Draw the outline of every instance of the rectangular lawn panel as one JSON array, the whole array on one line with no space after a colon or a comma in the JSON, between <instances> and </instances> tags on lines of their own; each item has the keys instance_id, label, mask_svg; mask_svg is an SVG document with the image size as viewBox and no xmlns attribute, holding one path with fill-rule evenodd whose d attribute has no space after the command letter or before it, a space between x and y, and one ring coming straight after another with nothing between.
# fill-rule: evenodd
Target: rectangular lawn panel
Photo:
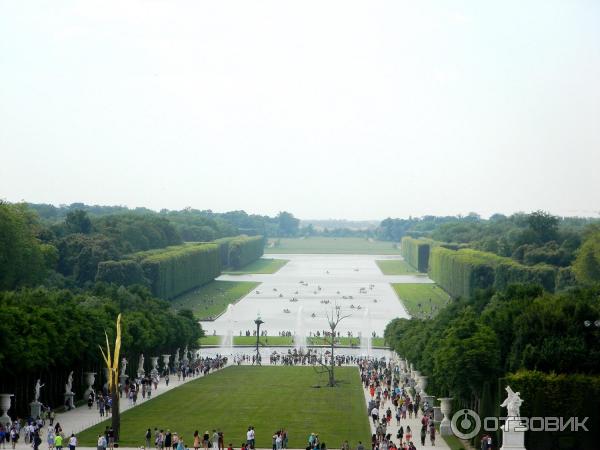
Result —
<instances>
[{"instance_id":1,"label":"rectangular lawn panel","mask_svg":"<svg viewBox=\"0 0 600 450\"><path fill-rule=\"evenodd\" d=\"M221 273L234 275L255 274L271 274L275 273L285 265L289 260L283 259L261 258L243 267L238 270L225 270Z\"/></svg>"},{"instance_id":2,"label":"rectangular lawn panel","mask_svg":"<svg viewBox=\"0 0 600 450\"><path fill-rule=\"evenodd\" d=\"M253 289L261 283L253 282L223 281L217 280L195 289L176 298L171 301L171 305L176 309L191 309L198 320L209 320L213 319L226 310L227 306L232 303L235 303L253 290Z\"/></svg>"},{"instance_id":3,"label":"rectangular lawn panel","mask_svg":"<svg viewBox=\"0 0 600 450\"><path fill-rule=\"evenodd\" d=\"M377 260L376 262L381 271L385 275L396 275L415 274L416 272L409 264L402 260Z\"/></svg>"},{"instance_id":4,"label":"rectangular lawn panel","mask_svg":"<svg viewBox=\"0 0 600 450\"><path fill-rule=\"evenodd\" d=\"M322 237L310 237L308 238L278 238L270 239L265 250L265 254L355 254L379 254L384 255L401 253L396 243L387 241L380 241L362 238L344 238Z\"/></svg>"},{"instance_id":5,"label":"rectangular lawn panel","mask_svg":"<svg viewBox=\"0 0 600 450\"><path fill-rule=\"evenodd\" d=\"M280 428L287 428L289 437L289 448L306 448L308 435L314 431L329 448L338 448L346 438L353 449L360 439L364 444L369 442L370 432L364 396L357 367L336 367L336 378L341 382L334 388L327 387L326 374L319 374L311 367L267 366L263 367L247 366L235 366L190 382L125 412L121 416L121 447L139 447L143 445L146 428L170 429L183 437L186 448L192 446L194 429L201 433L207 430L220 429L224 434L225 447L230 442L237 448L245 439L247 427L253 425L256 431L256 447L261 448L271 448L271 437L274 431ZM80 446L96 447L97 435L110 423L105 421L79 433Z\"/></svg>"},{"instance_id":6,"label":"rectangular lawn panel","mask_svg":"<svg viewBox=\"0 0 600 450\"><path fill-rule=\"evenodd\" d=\"M435 316L436 312L433 308L435 306L438 310L444 307L450 299L449 295L441 288L435 284L403 283L393 283L392 285L398 297L404 305L412 317L425 317L431 314Z\"/></svg>"}]
</instances>

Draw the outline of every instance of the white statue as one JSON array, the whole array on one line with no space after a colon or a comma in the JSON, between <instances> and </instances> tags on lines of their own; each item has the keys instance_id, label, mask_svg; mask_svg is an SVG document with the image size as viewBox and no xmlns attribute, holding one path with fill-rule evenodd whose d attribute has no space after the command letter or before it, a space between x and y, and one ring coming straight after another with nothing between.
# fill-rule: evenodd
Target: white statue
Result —
<instances>
[{"instance_id":1,"label":"white statue","mask_svg":"<svg viewBox=\"0 0 600 450\"><path fill-rule=\"evenodd\" d=\"M41 384L41 380L39 379L38 379L35 386L35 391L34 402L39 402L40 392L41 388L45 386L45 384Z\"/></svg>"},{"instance_id":2,"label":"white statue","mask_svg":"<svg viewBox=\"0 0 600 450\"><path fill-rule=\"evenodd\" d=\"M143 373L145 373L144 368L144 358L143 354L140 354L138 366L138 374Z\"/></svg>"},{"instance_id":3,"label":"white statue","mask_svg":"<svg viewBox=\"0 0 600 450\"><path fill-rule=\"evenodd\" d=\"M123 376L126 372L126 370L128 362L124 356L121 361L121 365L120 372Z\"/></svg>"},{"instance_id":4,"label":"white statue","mask_svg":"<svg viewBox=\"0 0 600 450\"><path fill-rule=\"evenodd\" d=\"M73 371L71 371L68 377L67 383L65 385L65 394L72 394L73 375Z\"/></svg>"},{"instance_id":5,"label":"white statue","mask_svg":"<svg viewBox=\"0 0 600 450\"><path fill-rule=\"evenodd\" d=\"M520 393L518 392L515 393L508 385L506 389L508 396L500 406L507 408L507 417L520 417L520 407L523 403L523 401L520 397Z\"/></svg>"}]
</instances>

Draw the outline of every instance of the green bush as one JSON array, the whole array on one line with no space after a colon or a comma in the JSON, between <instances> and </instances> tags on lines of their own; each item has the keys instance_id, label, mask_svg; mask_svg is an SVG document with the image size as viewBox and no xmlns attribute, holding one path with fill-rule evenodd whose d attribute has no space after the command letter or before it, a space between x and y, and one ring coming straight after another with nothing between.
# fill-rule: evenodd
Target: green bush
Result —
<instances>
[{"instance_id":1,"label":"green bush","mask_svg":"<svg viewBox=\"0 0 600 450\"><path fill-rule=\"evenodd\" d=\"M215 243L219 245L219 250L221 263L222 267L229 267L229 245L232 240L236 239L236 237L225 237L218 239L214 240Z\"/></svg>"},{"instance_id":2,"label":"green bush","mask_svg":"<svg viewBox=\"0 0 600 450\"><path fill-rule=\"evenodd\" d=\"M228 258L229 266L236 269L240 268L256 260L262 256L264 252L264 236L240 236L231 240L228 245L229 249Z\"/></svg>"},{"instance_id":3,"label":"green bush","mask_svg":"<svg viewBox=\"0 0 600 450\"><path fill-rule=\"evenodd\" d=\"M416 239L406 236L401 239L401 253L405 260L414 268L420 272L427 272L429 263L430 245L430 241L420 239Z\"/></svg>"},{"instance_id":4,"label":"green bush","mask_svg":"<svg viewBox=\"0 0 600 450\"><path fill-rule=\"evenodd\" d=\"M520 264L507 258L507 260L500 263L496 268L494 287L498 290L504 290L509 284L526 283L540 284L546 291L553 292L555 288L556 272L556 268L545 264L539 264L532 266L528 266Z\"/></svg>"},{"instance_id":5,"label":"green bush","mask_svg":"<svg viewBox=\"0 0 600 450\"><path fill-rule=\"evenodd\" d=\"M460 297L470 298L476 289L494 288L501 291L507 288L510 284L529 283L538 284L548 291L553 292L555 287L556 271L554 267L543 264L532 266L526 266L508 258L499 256L492 253L469 249L452 250L440 246L431 248L429 262L429 276L454 297Z\"/></svg>"},{"instance_id":6,"label":"green bush","mask_svg":"<svg viewBox=\"0 0 600 450\"><path fill-rule=\"evenodd\" d=\"M189 290L207 283L220 275L221 265L218 245L213 243L201 243L167 247L166 249L152 250L131 255L131 259L139 261L146 277L149 281L152 293L158 297L165 299L169 299Z\"/></svg>"},{"instance_id":7,"label":"green bush","mask_svg":"<svg viewBox=\"0 0 600 450\"><path fill-rule=\"evenodd\" d=\"M501 402L505 397L504 386L508 385L516 392L520 392L524 402L520 410L521 416L532 417L562 417L566 420L570 417L577 417L581 420L587 417L586 425L589 431L572 432L568 430L560 432L526 432L526 448L531 450L589 448L596 448L600 435L600 431L597 426L600 422L600 414L598 406L600 402L600 376L596 375L572 374L557 374L523 370L505 377L501 382L499 392Z\"/></svg>"},{"instance_id":8,"label":"green bush","mask_svg":"<svg viewBox=\"0 0 600 450\"><path fill-rule=\"evenodd\" d=\"M134 260L130 260L114 261L111 260L98 263L98 270L96 276L96 281L116 284L126 286L137 284L148 285L148 281L145 276L144 271L140 263Z\"/></svg>"},{"instance_id":9,"label":"green bush","mask_svg":"<svg viewBox=\"0 0 600 450\"><path fill-rule=\"evenodd\" d=\"M469 249L464 249L456 251L440 247L435 247L430 251L429 270L430 277L452 296L470 298L475 290L488 288L494 286L494 276L495 266L501 258L490 253L481 252Z\"/></svg>"}]
</instances>

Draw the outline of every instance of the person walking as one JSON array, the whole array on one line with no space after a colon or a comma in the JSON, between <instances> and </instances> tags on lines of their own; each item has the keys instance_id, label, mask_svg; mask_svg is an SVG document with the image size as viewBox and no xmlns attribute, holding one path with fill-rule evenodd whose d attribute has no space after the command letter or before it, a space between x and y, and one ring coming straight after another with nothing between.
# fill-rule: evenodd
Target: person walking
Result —
<instances>
[{"instance_id":1,"label":"person walking","mask_svg":"<svg viewBox=\"0 0 600 450\"><path fill-rule=\"evenodd\" d=\"M54 446L55 434L54 428L51 426L49 426L47 432L47 437L48 449L51 450L52 450Z\"/></svg>"},{"instance_id":2,"label":"person walking","mask_svg":"<svg viewBox=\"0 0 600 450\"><path fill-rule=\"evenodd\" d=\"M69 450L76 450L77 443L77 439L75 435L72 433L70 437L68 442L69 448Z\"/></svg>"},{"instance_id":3,"label":"person walking","mask_svg":"<svg viewBox=\"0 0 600 450\"><path fill-rule=\"evenodd\" d=\"M99 434L98 436L97 445L97 450L106 450L107 442L105 437L103 434Z\"/></svg>"},{"instance_id":4,"label":"person walking","mask_svg":"<svg viewBox=\"0 0 600 450\"><path fill-rule=\"evenodd\" d=\"M61 434L59 433L57 433L55 437L54 446L56 450L62 450L63 442L63 438Z\"/></svg>"},{"instance_id":5,"label":"person walking","mask_svg":"<svg viewBox=\"0 0 600 450\"><path fill-rule=\"evenodd\" d=\"M195 450L198 450L200 446L200 438L198 430L195 430L193 436L193 446Z\"/></svg>"},{"instance_id":6,"label":"person walking","mask_svg":"<svg viewBox=\"0 0 600 450\"><path fill-rule=\"evenodd\" d=\"M151 437L152 435L151 430L152 429L148 428L145 434L145 449L150 449Z\"/></svg>"},{"instance_id":7,"label":"person walking","mask_svg":"<svg viewBox=\"0 0 600 450\"><path fill-rule=\"evenodd\" d=\"M218 450L219 440L219 436L216 430L217 429L213 429L213 434L212 438L213 450Z\"/></svg>"}]
</instances>

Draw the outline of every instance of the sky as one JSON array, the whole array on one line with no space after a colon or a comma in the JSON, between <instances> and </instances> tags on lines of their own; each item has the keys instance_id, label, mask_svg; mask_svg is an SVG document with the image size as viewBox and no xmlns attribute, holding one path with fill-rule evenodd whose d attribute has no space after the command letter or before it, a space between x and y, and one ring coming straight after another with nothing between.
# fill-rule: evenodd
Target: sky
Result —
<instances>
[{"instance_id":1,"label":"sky","mask_svg":"<svg viewBox=\"0 0 600 450\"><path fill-rule=\"evenodd\" d=\"M600 215L600 1L463 1L236 1L130 0L124 1L0 0L0 199L55 204L83 203L177 209L188 207L218 211L237 210L272 215L285 209L300 218L377 219L412 216L527 211L542 209L561 215Z\"/></svg>"}]
</instances>

